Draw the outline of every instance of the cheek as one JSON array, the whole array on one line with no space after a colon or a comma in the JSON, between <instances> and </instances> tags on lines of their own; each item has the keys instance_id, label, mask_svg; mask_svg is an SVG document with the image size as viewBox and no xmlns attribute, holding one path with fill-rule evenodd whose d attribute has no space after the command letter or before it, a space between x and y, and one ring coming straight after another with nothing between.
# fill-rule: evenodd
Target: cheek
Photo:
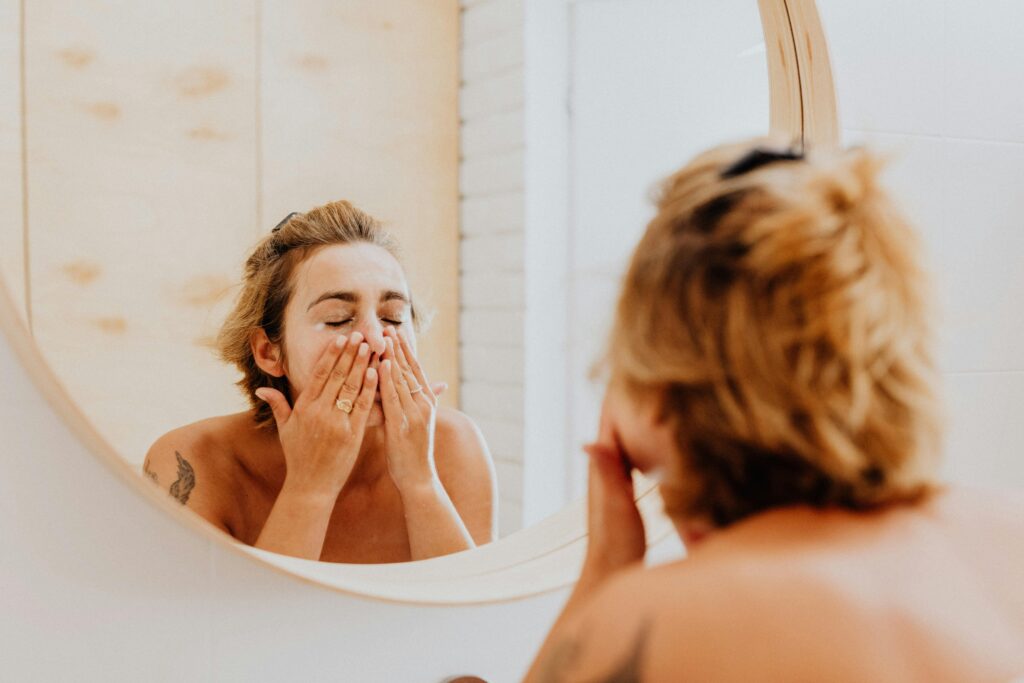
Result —
<instances>
[{"instance_id":1,"label":"cheek","mask_svg":"<svg viewBox=\"0 0 1024 683\"><path fill-rule=\"evenodd\" d=\"M327 338L323 338L324 333L322 332L314 337L300 337L296 339L291 338L287 339L285 370L294 395L298 396L309 384L315 366L322 355L333 341L336 335L328 333Z\"/></svg>"}]
</instances>

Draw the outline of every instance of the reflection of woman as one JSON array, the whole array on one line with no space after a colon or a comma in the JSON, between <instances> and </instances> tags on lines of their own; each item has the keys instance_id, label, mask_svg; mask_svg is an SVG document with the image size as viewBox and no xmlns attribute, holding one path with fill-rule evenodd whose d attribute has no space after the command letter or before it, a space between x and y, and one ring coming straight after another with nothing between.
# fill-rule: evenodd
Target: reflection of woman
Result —
<instances>
[{"instance_id":1,"label":"reflection of woman","mask_svg":"<svg viewBox=\"0 0 1024 683\"><path fill-rule=\"evenodd\" d=\"M416 359L416 316L403 271L393 254L393 246L376 221L346 202L335 202L288 218L260 243L247 261L243 289L217 340L223 359L238 365L244 376L239 383L252 405L251 411L203 420L163 435L151 448L144 466L146 474L187 506L239 540L257 547L300 557L341 562L391 562L426 558L467 549L495 538L496 498L492 464L483 439L469 418L455 410L437 407L437 396Z\"/></svg>"},{"instance_id":2,"label":"reflection of woman","mask_svg":"<svg viewBox=\"0 0 1024 683\"><path fill-rule=\"evenodd\" d=\"M818 159L725 147L708 152L671 177L625 278L609 350L610 379L598 441L587 449L590 456L590 545L580 581L535 663L528 680L719 681L1004 681L1024 672L1024 500L1008 494L982 496L936 484L939 424L924 289L912 235L875 183L877 164L867 152L853 151ZM661 495L689 551L686 560L644 570L644 533L628 471L665 469Z\"/></svg>"}]
</instances>

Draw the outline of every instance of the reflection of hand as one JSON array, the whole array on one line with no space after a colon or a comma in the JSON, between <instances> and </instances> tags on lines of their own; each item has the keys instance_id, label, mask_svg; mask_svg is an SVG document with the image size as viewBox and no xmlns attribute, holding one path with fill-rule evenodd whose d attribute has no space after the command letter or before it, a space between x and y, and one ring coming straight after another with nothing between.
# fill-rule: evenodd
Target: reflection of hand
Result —
<instances>
[{"instance_id":1,"label":"reflection of hand","mask_svg":"<svg viewBox=\"0 0 1024 683\"><path fill-rule=\"evenodd\" d=\"M380 365L381 395L387 444L387 463L390 475L399 491L403 493L414 487L433 484L437 477L434 459L434 440L437 398L423 371L407 343L391 328L387 328L385 341L387 347L386 358Z\"/></svg>"},{"instance_id":2,"label":"reflection of hand","mask_svg":"<svg viewBox=\"0 0 1024 683\"><path fill-rule=\"evenodd\" d=\"M291 408L282 393L266 386L256 391L257 395L272 407L286 462L286 485L290 490L338 496L356 461L363 438L377 383L377 371L368 367L370 356L368 344L362 342L362 336L357 332L347 339L341 335L323 351L314 368L310 386L303 390ZM350 414L338 408L336 402L343 404L346 400L352 408Z\"/></svg>"},{"instance_id":3,"label":"reflection of hand","mask_svg":"<svg viewBox=\"0 0 1024 683\"><path fill-rule=\"evenodd\" d=\"M643 560L646 549L645 532L641 516L636 504L632 475L632 466L620 447L617 436L606 414L602 415L600 431L597 441L584 447L590 458L588 486L588 524L589 532L587 552L580 583L593 585L601 582L611 574Z\"/></svg>"}]
</instances>

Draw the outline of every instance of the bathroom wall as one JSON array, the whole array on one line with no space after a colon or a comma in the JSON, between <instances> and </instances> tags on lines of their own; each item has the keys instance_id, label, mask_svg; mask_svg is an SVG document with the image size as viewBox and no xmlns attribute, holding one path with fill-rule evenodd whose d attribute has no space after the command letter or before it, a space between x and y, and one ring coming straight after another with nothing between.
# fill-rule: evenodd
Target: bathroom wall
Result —
<instances>
[{"instance_id":1,"label":"bathroom wall","mask_svg":"<svg viewBox=\"0 0 1024 683\"><path fill-rule=\"evenodd\" d=\"M493 683L519 681L566 595L563 591L505 604L464 607L421 607L368 600L329 591L261 566L193 532L158 509L77 442L38 392L12 353L7 337L0 333L0 445L0 648L4 681L347 681L401 683L437 683L454 674L475 674Z\"/></svg>"},{"instance_id":2,"label":"bathroom wall","mask_svg":"<svg viewBox=\"0 0 1024 683\"><path fill-rule=\"evenodd\" d=\"M429 682L457 673L479 674L495 683L517 680L557 610L564 593L500 605L450 609L387 604L329 592L277 574L199 538L151 506L77 444L33 388L0 335L0 374L5 390L0 396L0 614L0 660L12 680L299 680ZM888 178L924 232L945 309L942 358L950 407L949 473L960 480L1024 485L1024 419L1024 317L1018 313L1024 286L1024 195L1019 188L1024 159L1024 94L1015 86L1024 71L1024 48L1014 34L1024 20L1024 7L1010 0L981 3L890 0L820 0L840 90L840 109L848 140L867 140L899 151ZM19 166L0 153L4 219L0 224L0 241L8 238L9 217L22 215L7 199L12 186L21 188ZM12 87L0 91L0 150L14 149L20 133L6 113L20 111ZM0 72L5 80L18 71L17 50L0 40ZM0 27L17 26L17 2L1 0ZM500 204L482 200L485 215L517 214L516 203ZM468 235L470 228L465 202L462 220ZM463 88L464 112L471 91ZM0 245L0 260L11 253Z\"/></svg>"},{"instance_id":3,"label":"bathroom wall","mask_svg":"<svg viewBox=\"0 0 1024 683\"><path fill-rule=\"evenodd\" d=\"M943 372L949 419L945 471L950 478L966 483L1024 486L1024 317L1021 313L1024 294L1024 122L1024 45L1017 30L1024 24L1024 4L1010 0L984 2L916 0L819 0L835 71L841 121L846 143L866 143L891 155L887 182L923 235L941 309L939 358Z\"/></svg>"},{"instance_id":4,"label":"bathroom wall","mask_svg":"<svg viewBox=\"0 0 1024 683\"><path fill-rule=\"evenodd\" d=\"M297 4L241 0L213 4L190 0L159 7L129 3L1 0L0 5L0 75L8 85L0 96L0 273L25 312L36 340L75 398L128 461L139 462L155 438L175 426L248 407L235 385L238 371L219 362L212 347L219 323L230 308L248 249L287 213L344 198L383 220L400 242L413 291L421 307L435 314L421 338L420 354L432 378L451 383L445 403L458 403L458 202L457 197L458 7L457 0L395 0L385 3L311 1ZM126 400L134 406L132 420L124 420ZM146 367L146 373L116 371Z\"/></svg>"}]
</instances>

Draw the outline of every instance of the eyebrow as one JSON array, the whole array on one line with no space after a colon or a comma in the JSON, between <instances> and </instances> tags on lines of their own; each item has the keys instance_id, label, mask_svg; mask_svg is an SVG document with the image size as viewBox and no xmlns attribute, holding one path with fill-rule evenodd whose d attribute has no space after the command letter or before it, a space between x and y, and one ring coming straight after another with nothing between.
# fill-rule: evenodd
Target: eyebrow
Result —
<instances>
[{"instance_id":1,"label":"eyebrow","mask_svg":"<svg viewBox=\"0 0 1024 683\"><path fill-rule=\"evenodd\" d=\"M350 303L356 303L360 300L360 296L356 293L348 291L330 291L322 294L307 307L307 311L318 304L327 300L334 299ZM396 300L402 302L407 305L410 303L408 297L402 293L394 290L389 290L381 294L380 303L385 303Z\"/></svg>"}]
</instances>

